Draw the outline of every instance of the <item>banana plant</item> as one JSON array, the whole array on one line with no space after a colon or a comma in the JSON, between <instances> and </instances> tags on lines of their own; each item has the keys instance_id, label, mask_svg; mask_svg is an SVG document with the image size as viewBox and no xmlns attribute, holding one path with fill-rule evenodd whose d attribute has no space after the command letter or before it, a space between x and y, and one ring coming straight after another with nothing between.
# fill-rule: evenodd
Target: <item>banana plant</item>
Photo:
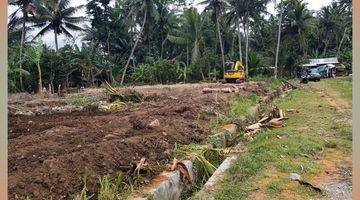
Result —
<instances>
[{"instance_id":1,"label":"banana plant","mask_svg":"<svg viewBox=\"0 0 360 200\"><path fill-rule=\"evenodd\" d=\"M37 66L38 74L38 94L42 95L42 72L41 68L40 63L44 48L43 45L42 41L38 41L38 42L29 47L25 53L25 55L26 59Z\"/></svg>"},{"instance_id":2,"label":"banana plant","mask_svg":"<svg viewBox=\"0 0 360 200\"><path fill-rule=\"evenodd\" d=\"M182 62L179 64L183 65L183 67L179 67L177 71L178 71L179 75L178 79L179 79L183 78L183 83L186 83L186 81L188 74L190 74L191 69L184 63Z\"/></svg>"},{"instance_id":3,"label":"banana plant","mask_svg":"<svg viewBox=\"0 0 360 200\"><path fill-rule=\"evenodd\" d=\"M211 74L214 80L218 79L216 78L220 76L220 70L215 68L213 68L211 72Z\"/></svg>"}]
</instances>

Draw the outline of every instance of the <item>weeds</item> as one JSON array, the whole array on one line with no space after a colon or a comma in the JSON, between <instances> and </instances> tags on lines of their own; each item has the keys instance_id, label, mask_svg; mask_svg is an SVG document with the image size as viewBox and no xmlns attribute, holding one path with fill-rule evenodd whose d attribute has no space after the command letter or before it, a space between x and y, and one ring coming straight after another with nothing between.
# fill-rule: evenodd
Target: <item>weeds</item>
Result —
<instances>
[{"instance_id":1,"label":"weeds","mask_svg":"<svg viewBox=\"0 0 360 200\"><path fill-rule=\"evenodd\" d=\"M98 197L99 200L115 200L120 199L120 192L121 194L120 187L121 182L122 184L123 179L123 175L120 171L116 176L114 182L115 183L111 183L109 176L104 176L103 178L99 178L100 186Z\"/></svg>"},{"instance_id":2,"label":"weeds","mask_svg":"<svg viewBox=\"0 0 360 200\"><path fill-rule=\"evenodd\" d=\"M194 163L194 169L199 170L196 172L197 176L196 182L193 183L184 189L181 194L181 199L189 199L193 193L201 189L203 185L216 170L223 160L226 155L234 151L233 149L227 148L212 148L205 145L200 145L191 144L187 145L179 146L177 144L175 149L174 147L173 153L175 157L185 157L187 156L195 158Z\"/></svg>"},{"instance_id":3,"label":"weeds","mask_svg":"<svg viewBox=\"0 0 360 200\"><path fill-rule=\"evenodd\" d=\"M208 151L210 151L210 148L206 146L191 144L189 145L185 145L178 148L177 146L173 151L173 155L174 153L175 157L183 157L188 156L195 157L196 159L199 163L201 167L201 174L203 174L207 177L209 177L213 174L216 169L216 165L215 167L211 162L207 160L205 156Z\"/></svg>"},{"instance_id":4,"label":"weeds","mask_svg":"<svg viewBox=\"0 0 360 200\"><path fill-rule=\"evenodd\" d=\"M205 179L209 178L215 171L217 168L221 163L225 157L225 156L230 154L231 153L238 153L244 151L239 149L233 148L213 148L207 145L202 145L190 144L188 145L184 145L174 148L172 154L173 152L174 157L186 157L186 156L190 157L195 158L197 162L200 166L201 171L200 174L203 174Z\"/></svg>"},{"instance_id":5,"label":"weeds","mask_svg":"<svg viewBox=\"0 0 360 200\"><path fill-rule=\"evenodd\" d=\"M90 176L89 170L85 167L83 178L83 188L80 194L75 197L74 200L88 200L93 199L93 197L98 200L118 200L123 199L123 196L128 193L127 192L126 188L120 189L122 188L122 184L124 184L124 179L123 173L119 172L115 177L113 182L111 182L110 178L107 174L101 178L100 176L99 179L99 183L100 187L96 195L94 194L90 195L88 194L89 192L87 186L88 180L89 174Z\"/></svg>"},{"instance_id":6,"label":"weeds","mask_svg":"<svg viewBox=\"0 0 360 200\"><path fill-rule=\"evenodd\" d=\"M112 87L108 82L104 82L106 83L106 91L109 96L110 96L109 100L111 103L117 101L124 102L128 102L141 103L144 99L143 95L136 91L131 89L123 90L125 91L117 90L119 89Z\"/></svg>"},{"instance_id":7,"label":"weeds","mask_svg":"<svg viewBox=\"0 0 360 200\"><path fill-rule=\"evenodd\" d=\"M282 86L282 83L284 79L278 78L272 77L274 76L270 76L256 75L258 76L254 76L250 78L249 77L249 81L265 81L270 82L269 88L270 90L274 90Z\"/></svg>"},{"instance_id":8,"label":"weeds","mask_svg":"<svg viewBox=\"0 0 360 200\"><path fill-rule=\"evenodd\" d=\"M80 194L76 196L74 200L88 200L94 195L88 196L87 192L88 192L87 186L88 178L90 174L88 169L89 168L85 167L83 177L83 188Z\"/></svg>"},{"instance_id":9,"label":"weeds","mask_svg":"<svg viewBox=\"0 0 360 200\"><path fill-rule=\"evenodd\" d=\"M260 97L254 94L252 94L246 97L242 96L241 96L231 99L230 104L229 116L231 120L235 120L244 115L247 114L248 111L250 107L254 106L258 101Z\"/></svg>"},{"instance_id":10,"label":"weeds","mask_svg":"<svg viewBox=\"0 0 360 200\"><path fill-rule=\"evenodd\" d=\"M283 183L283 181L279 180L275 180L271 182L267 185L267 192L271 195L273 196L277 194L282 192L284 190L281 187Z\"/></svg>"},{"instance_id":11,"label":"weeds","mask_svg":"<svg viewBox=\"0 0 360 200\"><path fill-rule=\"evenodd\" d=\"M77 95L71 96L67 101L68 104L78 106L87 106L95 104L98 100L98 98L94 96L83 94L79 94Z\"/></svg>"}]
</instances>

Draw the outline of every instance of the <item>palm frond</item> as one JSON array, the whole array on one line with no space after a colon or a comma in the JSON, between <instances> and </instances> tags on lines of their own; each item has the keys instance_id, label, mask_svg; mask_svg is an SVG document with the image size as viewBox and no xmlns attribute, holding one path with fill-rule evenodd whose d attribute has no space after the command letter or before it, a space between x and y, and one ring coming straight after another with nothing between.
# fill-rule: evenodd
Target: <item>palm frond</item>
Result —
<instances>
[{"instance_id":1,"label":"palm frond","mask_svg":"<svg viewBox=\"0 0 360 200\"><path fill-rule=\"evenodd\" d=\"M84 17L78 16L80 17L64 17L64 20L70 23L79 23L84 21L88 18Z\"/></svg>"},{"instance_id":2,"label":"palm frond","mask_svg":"<svg viewBox=\"0 0 360 200\"><path fill-rule=\"evenodd\" d=\"M61 15L64 16L70 16L74 14L75 14L78 9L75 7L71 7L67 8L61 11Z\"/></svg>"},{"instance_id":3,"label":"palm frond","mask_svg":"<svg viewBox=\"0 0 360 200\"><path fill-rule=\"evenodd\" d=\"M13 68L15 69L11 69L11 73L20 74L25 76L29 76L30 74L30 72L26 70L19 68Z\"/></svg>"},{"instance_id":4,"label":"palm frond","mask_svg":"<svg viewBox=\"0 0 360 200\"><path fill-rule=\"evenodd\" d=\"M176 36L171 35L167 35L167 40L168 40L173 43L178 44L184 45L187 44L187 40L184 38Z\"/></svg>"},{"instance_id":5,"label":"palm frond","mask_svg":"<svg viewBox=\"0 0 360 200\"><path fill-rule=\"evenodd\" d=\"M39 36L43 35L47 32L51 30L51 24L49 24L41 30L33 37L32 41L33 41L39 37Z\"/></svg>"},{"instance_id":6,"label":"palm frond","mask_svg":"<svg viewBox=\"0 0 360 200\"><path fill-rule=\"evenodd\" d=\"M64 10L65 9L69 6L70 2L69 0L60 0L59 4L59 8L60 10Z\"/></svg>"},{"instance_id":7,"label":"palm frond","mask_svg":"<svg viewBox=\"0 0 360 200\"><path fill-rule=\"evenodd\" d=\"M65 26L70 29L76 31L83 31L83 28L80 27L74 24L65 22Z\"/></svg>"},{"instance_id":8,"label":"palm frond","mask_svg":"<svg viewBox=\"0 0 360 200\"><path fill-rule=\"evenodd\" d=\"M195 40L193 50L192 48L191 63L193 65L195 65L198 61L200 57L199 41L197 40Z\"/></svg>"},{"instance_id":9,"label":"palm frond","mask_svg":"<svg viewBox=\"0 0 360 200\"><path fill-rule=\"evenodd\" d=\"M73 36L65 27L61 26L60 25L60 30L68 37L73 38Z\"/></svg>"}]
</instances>

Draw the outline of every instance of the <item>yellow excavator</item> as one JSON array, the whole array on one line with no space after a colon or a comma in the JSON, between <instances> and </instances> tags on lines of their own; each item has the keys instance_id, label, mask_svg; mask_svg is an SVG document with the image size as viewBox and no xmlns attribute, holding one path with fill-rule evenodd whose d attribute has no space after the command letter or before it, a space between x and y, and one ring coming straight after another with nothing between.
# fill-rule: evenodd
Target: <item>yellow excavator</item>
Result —
<instances>
[{"instance_id":1,"label":"yellow excavator","mask_svg":"<svg viewBox=\"0 0 360 200\"><path fill-rule=\"evenodd\" d=\"M243 63L239 61L234 61L236 62L226 62L225 65L224 78L227 83L237 83L244 82L246 77L245 78L245 73L244 68L245 68Z\"/></svg>"}]
</instances>

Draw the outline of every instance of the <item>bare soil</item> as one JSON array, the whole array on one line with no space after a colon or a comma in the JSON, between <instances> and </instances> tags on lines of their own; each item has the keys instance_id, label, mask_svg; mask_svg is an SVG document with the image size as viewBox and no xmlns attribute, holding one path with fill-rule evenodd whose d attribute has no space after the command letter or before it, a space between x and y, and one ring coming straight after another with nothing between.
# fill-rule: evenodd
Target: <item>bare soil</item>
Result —
<instances>
[{"instance_id":1,"label":"bare soil","mask_svg":"<svg viewBox=\"0 0 360 200\"><path fill-rule=\"evenodd\" d=\"M114 111L108 112L92 111L76 112L48 115L26 116L9 114L8 132L8 159L9 199L24 199L27 195L33 199L71 199L82 190L82 177L86 166L90 173L89 190L95 192L97 179L105 174L114 175L120 171L126 173L131 163L136 163L144 156L154 169L146 175L149 179L161 171L164 164L172 160L169 152L176 144L201 143L210 132L207 127L207 122L216 116L214 111L224 111L227 107L229 98L235 95L248 95L255 92L262 97L266 92L266 82L249 82L238 85L242 88L239 93L213 93L203 94L202 89L206 87L231 87L235 85L219 84L188 84L165 86L145 86L132 88L144 95L146 100L140 104L136 104L124 111ZM16 107L17 109L30 110L40 106L56 106L64 104L65 97L40 98L23 94L24 95L9 95L9 109ZM83 92L104 98L104 89L90 89ZM147 126L156 119L160 121L160 127L151 127Z\"/></svg>"}]
</instances>

